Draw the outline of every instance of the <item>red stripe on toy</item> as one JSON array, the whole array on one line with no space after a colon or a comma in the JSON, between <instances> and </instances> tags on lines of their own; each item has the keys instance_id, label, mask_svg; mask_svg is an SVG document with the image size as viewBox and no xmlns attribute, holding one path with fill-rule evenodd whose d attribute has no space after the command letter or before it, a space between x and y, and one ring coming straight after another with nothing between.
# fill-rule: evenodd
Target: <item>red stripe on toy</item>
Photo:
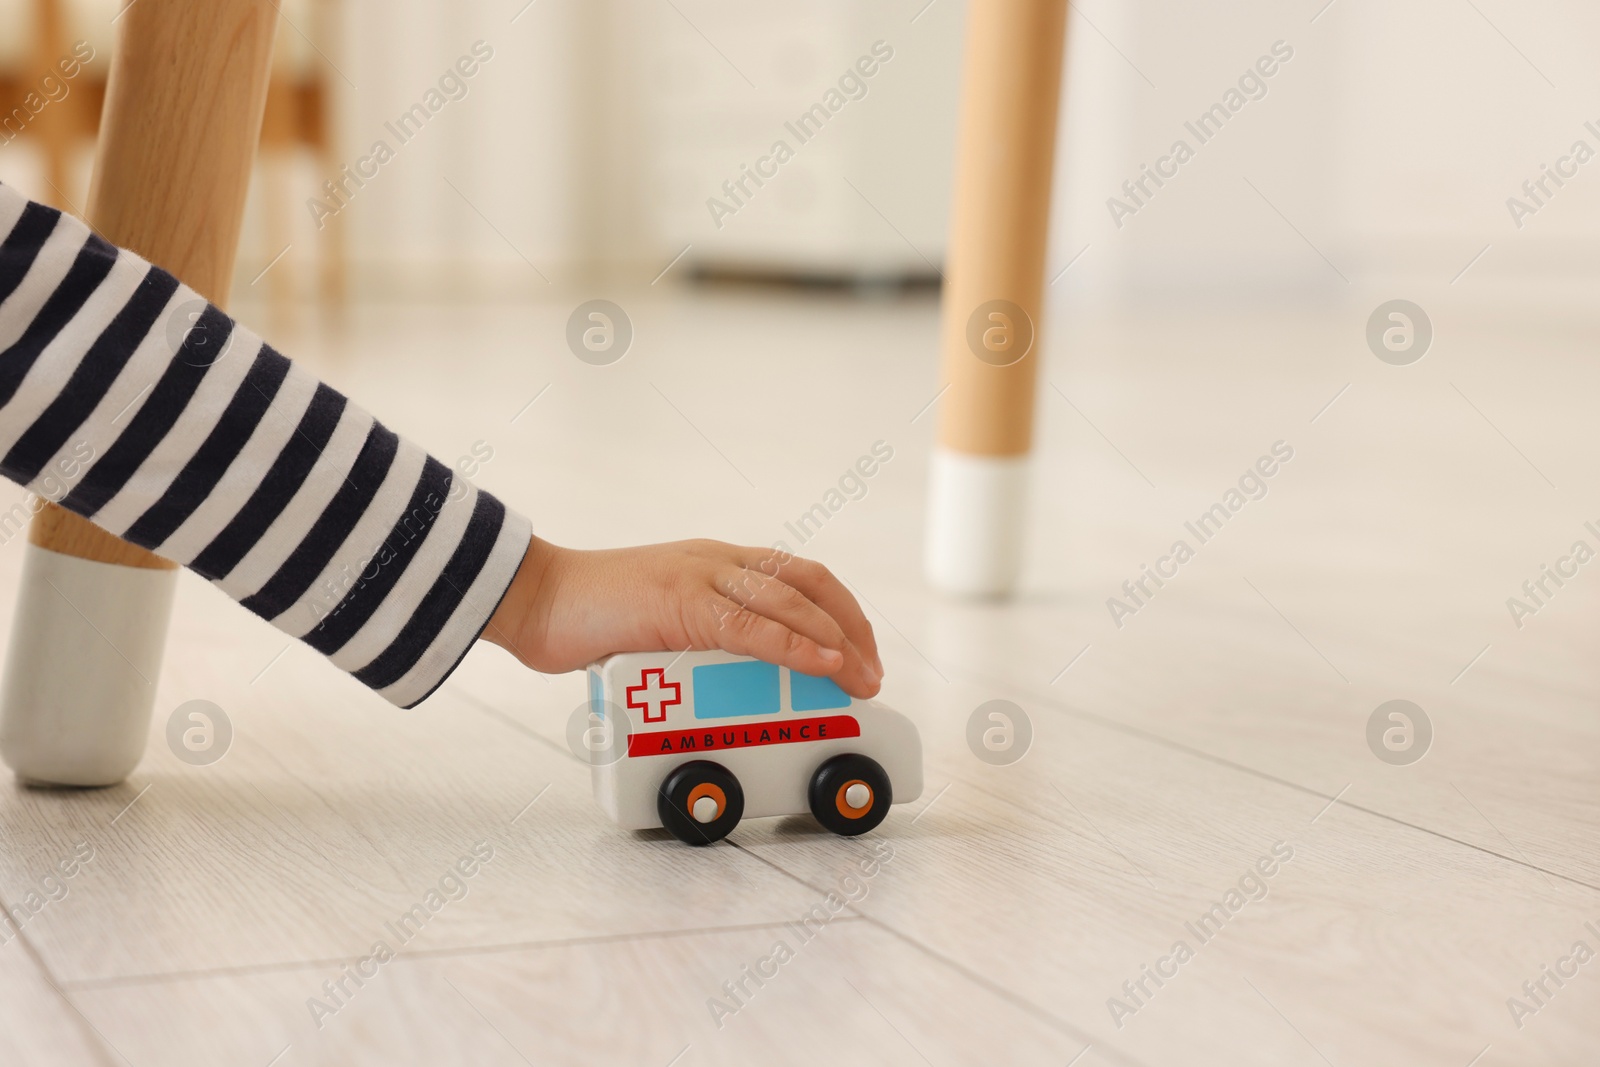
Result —
<instances>
[{"instance_id":1,"label":"red stripe on toy","mask_svg":"<svg viewBox=\"0 0 1600 1067\"><path fill-rule=\"evenodd\" d=\"M628 735L628 753L630 757L672 754L699 753L747 747L860 737L860 728L857 719L847 714L799 719L779 720L687 730L636 733Z\"/></svg>"}]
</instances>

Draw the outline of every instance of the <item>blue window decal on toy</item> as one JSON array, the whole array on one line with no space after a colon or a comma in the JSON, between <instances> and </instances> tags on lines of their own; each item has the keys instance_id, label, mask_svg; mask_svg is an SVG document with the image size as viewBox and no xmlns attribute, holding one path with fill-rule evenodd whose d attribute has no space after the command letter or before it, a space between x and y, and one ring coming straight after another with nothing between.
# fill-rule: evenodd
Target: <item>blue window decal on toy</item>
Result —
<instances>
[{"instance_id":1,"label":"blue window decal on toy","mask_svg":"<svg viewBox=\"0 0 1600 1067\"><path fill-rule=\"evenodd\" d=\"M779 668L775 665L757 661L742 662L696 666L692 671L695 718L714 718L777 713L780 709L779 682Z\"/></svg>"},{"instance_id":2,"label":"blue window decal on toy","mask_svg":"<svg viewBox=\"0 0 1600 1067\"><path fill-rule=\"evenodd\" d=\"M588 682L588 690L589 714L602 718L604 717L604 707L602 683L600 673L596 670L587 670Z\"/></svg>"},{"instance_id":3,"label":"blue window decal on toy","mask_svg":"<svg viewBox=\"0 0 1600 1067\"><path fill-rule=\"evenodd\" d=\"M813 711L848 707L852 699L829 678L806 675L796 671L791 671L791 703L794 711Z\"/></svg>"}]
</instances>

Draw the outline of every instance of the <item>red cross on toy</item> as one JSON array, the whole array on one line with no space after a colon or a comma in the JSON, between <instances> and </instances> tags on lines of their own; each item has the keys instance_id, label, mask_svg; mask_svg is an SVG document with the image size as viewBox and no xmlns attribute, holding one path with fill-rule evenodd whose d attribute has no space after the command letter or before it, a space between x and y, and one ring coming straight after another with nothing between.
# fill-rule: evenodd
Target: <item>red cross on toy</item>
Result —
<instances>
[{"instance_id":1,"label":"red cross on toy","mask_svg":"<svg viewBox=\"0 0 1600 1067\"><path fill-rule=\"evenodd\" d=\"M664 669L642 669L639 685L626 687L627 707L643 711L643 722L660 722L666 720L666 707L681 704L681 682L668 683L664 681Z\"/></svg>"}]
</instances>

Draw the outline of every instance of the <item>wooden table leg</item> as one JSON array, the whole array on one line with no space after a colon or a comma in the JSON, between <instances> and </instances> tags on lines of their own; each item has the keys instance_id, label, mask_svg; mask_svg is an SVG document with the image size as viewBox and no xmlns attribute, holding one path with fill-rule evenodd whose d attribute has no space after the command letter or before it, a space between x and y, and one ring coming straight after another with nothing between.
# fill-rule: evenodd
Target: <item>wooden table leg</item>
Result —
<instances>
[{"instance_id":1,"label":"wooden table leg","mask_svg":"<svg viewBox=\"0 0 1600 1067\"><path fill-rule=\"evenodd\" d=\"M122 8L97 147L86 219L111 243L130 248L168 270L216 304L227 298L266 95L277 12L272 0L139 0ZM0 752L21 778L57 784L106 785L122 780L142 757L158 680L176 574L173 564L101 530L75 514L47 504L32 524L0 698Z\"/></svg>"},{"instance_id":2,"label":"wooden table leg","mask_svg":"<svg viewBox=\"0 0 1600 1067\"><path fill-rule=\"evenodd\" d=\"M67 203L71 149L75 136L70 117L52 113L47 109L35 127L44 161L45 179L51 190L50 196L40 198L64 210L70 210ZM37 87L45 77L60 77L55 65L67 52L63 23L62 0L34 0L35 23L34 53L29 82Z\"/></svg>"},{"instance_id":3,"label":"wooden table leg","mask_svg":"<svg viewBox=\"0 0 1600 1067\"><path fill-rule=\"evenodd\" d=\"M1012 591L1020 566L1028 454L1031 444L1038 343L1067 0L984 0L969 5L948 260L942 310L942 384L948 387L940 403L938 442L933 458L926 564L929 580L940 589L968 595L999 596Z\"/></svg>"}]
</instances>

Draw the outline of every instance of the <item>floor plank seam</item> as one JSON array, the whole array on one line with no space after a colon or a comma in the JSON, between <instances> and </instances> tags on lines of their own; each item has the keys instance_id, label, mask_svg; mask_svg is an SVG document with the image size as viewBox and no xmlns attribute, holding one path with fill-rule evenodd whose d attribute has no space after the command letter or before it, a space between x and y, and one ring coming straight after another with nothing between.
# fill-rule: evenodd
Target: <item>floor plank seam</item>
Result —
<instances>
[{"instance_id":1,"label":"floor plank seam","mask_svg":"<svg viewBox=\"0 0 1600 1067\"><path fill-rule=\"evenodd\" d=\"M1069 706L1026 687L999 681L980 672L957 666L953 671L970 681L1003 686L1027 694L1042 706L1059 714L1091 723L1128 736L1154 743L1175 751L1325 800L1332 800L1333 796L1324 792L1137 727ZM1514 865L1600 893L1600 887L1581 878L1547 868L1400 818L1347 800L1340 800L1342 806L1505 861Z\"/></svg>"},{"instance_id":2,"label":"floor plank seam","mask_svg":"<svg viewBox=\"0 0 1600 1067\"><path fill-rule=\"evenodd\" d=\"M418 959L434 960L595 945L664 940L683 937L716 935L786 928L792 920L773 920L768 922L658 931L632 932L571 938L404 951L396 954L395 960ZM220 978L245 977L336 967L350 962L350 957L337 957L213 968L65 980L59 984L62 989L92 991ZM865 915L839 916L834 922L864 922Z\"/></svg>"},{"instance_id":3,"label":"floor plank seam","mask_svg":"<svg viewBox=\"0 0 1600 1067\"><path fill-rule=\"evenodd\" d=\"M496 708L488 702L469 693L455 685L445 685L445 690L458 697L484 715L497 721L516 732L532 739L564 756L577 760L571 751L545 737L523 723Z\"/></svg>"},{"instance_id":4,"label":"floor plank seam","mask_svg":"<svg viewBox=\"0 0 1600 1067\"><path fill-rule=\"evenodd\" d=\"M16 940L25 954L33 963L41 978L71 1010L80 1033L95 1050L103 1067L114 1067L119 1061L126 1063L126 1058L94 1025L87 1016L70 998L60 982L49 967L41 949L32 941L27 931L19 926L14 926ZM0 905L8 918L11 913L11 904L0 896Z\"/></svg>"},{"instance_id":5,"label":"floor plank seam","mask_svg":"<svg viewBox=\"0 0 1600 1067\"><path fill-rule=\"evenodd\" d=\"M861 912L852 905L851 909L863 922L886 933L1049 1026L1053 1029L1085 1044L1085 1051L1091 1046L1098 1048L1107 1059L1132 1067L1144 1067L1142 1062L1127 1055L1114 1047L1096 1043L1097 1039L1070 1022L1035 1004L1030 1000L906 933L874 917ZM748 848L730 840L729 844L820 895L825 895L828 891L812 884L802 877Z\"/></svg>"}]
</instances>

